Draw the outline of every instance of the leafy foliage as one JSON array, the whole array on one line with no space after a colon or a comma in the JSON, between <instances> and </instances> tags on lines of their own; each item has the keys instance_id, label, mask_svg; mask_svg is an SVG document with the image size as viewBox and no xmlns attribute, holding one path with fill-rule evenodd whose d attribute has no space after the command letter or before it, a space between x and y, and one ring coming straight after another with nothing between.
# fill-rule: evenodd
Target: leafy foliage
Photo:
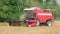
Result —
<instances>
[{"instance_id":1,"label":"leafy foliage","mask_svg":"<svg viewBox=\"0 0 60 34\"><path fill-rule=\"evenodd\" d=\"M19 18L22 14L23 13L23 9L26 8L35 6L40 7L43 9L47 9L45 8L50 9L56 9L57 12L54 12L55 16L57 17L55 18L60 17L59 12L60 14L60 6L55 2L58 0L48 0L42 1L44 0L0 0L0 21L6 21L11 18L12 19L19 19Z\"/></svg>"},{"instance_id":2,"label":"leafy foliage","mask_svg":"<svg viewBox=\"0 0 60 34\"><path fill-rule=\"evenodd\" d=\"M0 15L1 19L0 20L4 19L2 20L5 21L9 18L14 19L18 19L19 17L19 10L17 0L0 0Z\"/></svg>"}]
</instances>

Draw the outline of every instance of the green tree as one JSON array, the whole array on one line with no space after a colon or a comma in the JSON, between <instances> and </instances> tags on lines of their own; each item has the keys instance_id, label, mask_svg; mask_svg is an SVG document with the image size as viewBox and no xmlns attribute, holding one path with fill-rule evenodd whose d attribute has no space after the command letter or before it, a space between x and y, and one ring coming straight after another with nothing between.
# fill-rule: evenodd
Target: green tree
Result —
<instances>
[{"instance_id":1,"label":"green tree","mask_svg":"<svg viewBox=\"0 0 60 34\"><path fill-rule=\"evenodd\" d=\"M18 19L19 17L19 13L20 15L18 4L18 0L0 0L0 15L1 19L0 20L4 21L5 21L9 18L14 19ZM4 20L2 20L2 19L3 19Z\"/></svg>"}]
</instances>

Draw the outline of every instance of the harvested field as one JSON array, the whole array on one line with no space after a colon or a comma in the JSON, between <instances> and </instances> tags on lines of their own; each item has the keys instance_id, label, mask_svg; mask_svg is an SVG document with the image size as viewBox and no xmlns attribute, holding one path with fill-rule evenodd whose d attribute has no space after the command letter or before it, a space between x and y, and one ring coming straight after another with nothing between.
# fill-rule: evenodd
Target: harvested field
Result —
<instances>
[{"instance_id":1,"label":"harvested field","mask_svg":"<svg viewBox=\"0 0 60 34\"><path fill-rule=\"evenodd\" d=\"M15 26L8 26L8 23L7 26L0 26L0 34L60 34L60 21L54 21L51 27L45 26L41 26L31 27L27 27Z\"/></svg>"}]
</instances>

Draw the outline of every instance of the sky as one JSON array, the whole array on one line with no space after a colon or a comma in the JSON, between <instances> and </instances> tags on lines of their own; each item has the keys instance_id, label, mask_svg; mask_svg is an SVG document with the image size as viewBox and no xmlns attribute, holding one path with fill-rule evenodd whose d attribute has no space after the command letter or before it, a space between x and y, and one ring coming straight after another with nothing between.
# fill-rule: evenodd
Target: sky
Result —
<instances>
[{"instance_id":1,"label":"sky","mask_svg":"<svg viewBox=\"0 0 60 34\"><path fill-rule=\"evenodd\" d=\"M57 2L60 6L60 0L57 0Z\"/></svg>"},{"instance_id":2,"label":"sky","mask_svg":"<svg viewBox=\"0 0 60 34\"><path fill-rule=\"evenodd\" d=\"M57 0L57 2L60 6L60 0ZM46 0L42 0L44 1Z\"/></svg>"}]
</instances>

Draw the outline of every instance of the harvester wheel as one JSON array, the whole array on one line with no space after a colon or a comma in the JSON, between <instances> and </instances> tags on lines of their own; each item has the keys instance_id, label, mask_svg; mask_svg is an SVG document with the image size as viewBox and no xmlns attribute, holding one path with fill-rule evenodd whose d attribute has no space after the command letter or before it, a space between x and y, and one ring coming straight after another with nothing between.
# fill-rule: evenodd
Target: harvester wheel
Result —
<instances>
[{"instance_id":1,"label":"harvester wheel","mask_svg":"<svg viewBox=\"0 0 60 34\"><path fill-rule=\"evenodd\" d=\"M47 21L47 26L52 26L52 21Z\"/></svg>"},{"instance_id":2,"label":"harvester wheel","mask_svg":"<svg viewBox=\"0 0 60 34\"><path fill-rule=\"evenodd\" d=\"M37 26L41 25L40 24L40 22L37 18L36 21Z\"/></svg>"}]
</instances>

